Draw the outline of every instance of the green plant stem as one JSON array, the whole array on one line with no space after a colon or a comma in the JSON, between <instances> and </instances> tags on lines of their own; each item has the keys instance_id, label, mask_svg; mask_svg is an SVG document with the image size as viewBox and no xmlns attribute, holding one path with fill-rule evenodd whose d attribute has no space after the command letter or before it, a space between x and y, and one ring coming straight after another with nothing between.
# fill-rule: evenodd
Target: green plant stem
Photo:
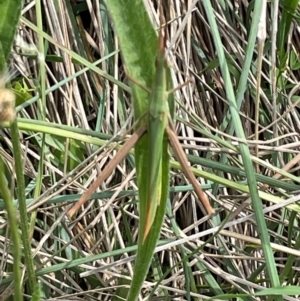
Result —
<instances>
[{"instance_id":1,"label":"green plant stem","mask_svg":"<svg viewBox=\"0 0 300 301\"><path fill-rule=\"evenodd\" d=\"M23 301L22 291L21 278L20 259L21 255L20 236L18 230L18 224L16 210L13 204L11 195L9 190L7 186L7 182L4 173L4 165L2 157L0 155L0 188L1 194L5 203L5 207L7 212L8 217L8 221L10 229L11 237L13 244L12 248L13 252L13 272L14 286L15 284L14 291L14 301Z\"/></svg>"},{"instance_id":2,"label":"green plant stem","mask_svg":"<svg viewBox=\"0 0 300 301\"><path fill-rule=\"evenodd\" d=\"M15 164L15 169L17 181L17 190L18 202L20 214L20 225L22 233L22 239L24 250L25 262L27 270L27 274L29 281L29 286L31 293L33 292L36 284L36 278L35 274L33 261L32 257L31 246L29 236L28 220L26 204L25 187L22 156L21 151L19 140L19 131L16 119L11 125L11 134Z\"/></svg>"},{"instance_id":3,"label":"green plant stem","mask_svg":"<svg viewBox=\"0 0 300 301\"><path fill-rule=\"evenodd\" d=\"M41 101L39 104L40 111L39 116L39 120L45 120L46 112L46 95L45 93L46 89L45 82L46 84L45 73L45 66L44 61L40 61L39 72L40 70L40 88L39 93ZM46 135L42 133L42 142L40 150L40 159L38 167L38 172L35 190L34 191L34 197L37 198L41 194L44 163L45 147L45 143ZM41 0L35 0L36 6L37 26L42 30L43 26ZM29 236L32 237L34 231L34 227L36 222L37 210L35 210L31 215L30 225ZM42 36L39 36L38 40L39 50L40 54L44 55L44 41Z\"/></svg>"}]
</instances>

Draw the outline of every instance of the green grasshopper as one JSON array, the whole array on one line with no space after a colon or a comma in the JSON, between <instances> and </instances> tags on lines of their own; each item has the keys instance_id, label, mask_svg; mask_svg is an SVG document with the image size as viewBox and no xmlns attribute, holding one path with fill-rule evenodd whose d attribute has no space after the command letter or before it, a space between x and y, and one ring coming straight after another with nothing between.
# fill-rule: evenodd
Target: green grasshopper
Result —
<instances>
[{"instance_id":1,"label":"green grasshopper","mask_svg":"<svg viewBox=\"0 0 300 301\"><path fill-rule=\"evenodd\" d=\"M128 76L131 81L145 90L148 91L150 99L147 127L144 125L139 128L124 145L113 159L109 163L103 172L70 210L68 213L70 219L80 207L89 199L92 194L103 182L107 177L128 153L138 140L144 134L147 129L148 132L149 146L155 146L149 153L150 158L149 162L151 165L148 177L147 190L147 215L145 223L144 231L142 235L144 242L148 235L155 218L157 208L160 204L161 192L160 173L161 173L163 141L165 134L167 134L169 141L173 148L175 156L181 165L186 176L193 186L197 195L208 214L214 214L214 210L210 204L208 198L199 185L194 175L190 169L188 161L177 136L175 132L169 109L168 100L168 95L186 84L184 84L170 91L167 91L167 71L165 53L166 40L163 34L163 30L161 26L159 33L159 44L156 62L156 70L153 81L152 88L150 89L144 86L134 79Z\"/></svg>"}]
</instances>

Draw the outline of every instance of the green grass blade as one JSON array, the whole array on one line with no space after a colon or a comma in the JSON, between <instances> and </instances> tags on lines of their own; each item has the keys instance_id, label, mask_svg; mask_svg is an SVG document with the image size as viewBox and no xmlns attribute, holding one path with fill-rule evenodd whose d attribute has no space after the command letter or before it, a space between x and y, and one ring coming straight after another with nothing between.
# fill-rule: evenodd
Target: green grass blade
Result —
<instances>
[{"instance_id":1,"label":"green grass blade","mask_svg":"<svg viewBox=\"0 0 300 301\"><path fill-rule=\"evenodd\" d=\"M277 43L279 55L279 67L281 67L285 69L286 60L288 59L288 56L286 52L286 45L292 22L294 18L294 13L296 12L298 5L299 1L297 0L285 0L287 1L282 1L283 8L281 17L278 26L278 43Z\"/></svg>"},{"instance_id":2,"label":"green grass blade","mask_svg":"<svg viewBox=\"0 0 300 301\"><path fill-rule=\"evenodd\" d=\"M247 144L241 143L239 145L241 154L242 156L251 198L260 237L263 243L262 245L265 257L268 272L271 284L274 287L278 287L280 284L273 253L270 244L270 240L267 229L266 223L264 217L262 203L258 193L257 185L255 177L249 149ZM237 137L245 139L244 131L239 114L232 84L230 80L230 76L219 32L217 24L214 16L212 7L210 1L205 1L204 5L214 38L214 41L220 62L221 70L225 82L226 90L226 95L228 99L234 127ZM283 300L279 296L276 300Z\"/></svg>"},{"instance_id":3,"label":"green grass blade","mask_svg":"<svg viewBox=\"0 0 300 301\"><path fill-rule=\"evenodd\" d=\"M3 57L4 61L0 60L0 71L6 71L6 65L8 58L10 54L12 45L19 20L22 6L22 1L13 1L7 0L5 1L0 1L0 10L1 14L0 23L0 46L2 54L1 58Z\"/></svg>"}]
</instances>

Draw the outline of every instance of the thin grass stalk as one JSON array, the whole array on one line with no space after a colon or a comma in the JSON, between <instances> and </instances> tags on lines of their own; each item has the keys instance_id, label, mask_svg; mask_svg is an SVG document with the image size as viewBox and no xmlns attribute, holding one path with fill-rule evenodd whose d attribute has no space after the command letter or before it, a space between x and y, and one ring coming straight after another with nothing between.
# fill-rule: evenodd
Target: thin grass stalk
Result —
<instances>
[{"instance_id":1,"label":"thin grass stalk","mask_svg":"<svg viewBox=\"0 0 300 301\"><path fill-rule=\"evenodd\" d=\"M46 89L45 80L46 82L45 76L46 72L44 62L44 60L40 60L40 88L39 93L41 98L40 105L40 116L39 120L45 121L46 109ZM39 162L38 169L37 181L34 193L34 197L37 198L41 194L43 174L44 168L45 143L45 138L46 136L43 132L42 137L42 141L40 151L40 158ZM37 26L41 32L43 28L42 13L41 0L36 0L36 10L37 22ZM36 220L37 211L36 210L32 212L30 220L30 237L32 237ZM44 57L44 40L42 36L38 36L39 53L39 57Z\"/></svg>"},{"instance_id":2,"label":"thin grass stalk","mask_svg":"<svg viewBox=\"0 0 300 301\"><path fill-rule=\"evenodd\" d=\"M36 279L33 261L29 233L27 210L26 202L23 164L21 148L19 138L19 131L16 119L11 126L11 134L13 149L15 164L15 169L17 181L17 192L19 209L20 219L20 226L22 233L22 239L24 251L24 255L30 291L32 294L36 285Z\"/></svg>"},{"instance_id":3,"label":"thin grass stalk","mask_svg":"<svg viewBox=\"0 0 300 301\"><path fill-rule=\"evenodd\" d=\"M274 0L273 5L273 11L272 32L272 39L271 66L271 78L272 86L271 84L272 90L272 105L273 111L272 113L273 121L275 121L277 117L277 68L276 64L277 54L277 46L276 48L277 41L276 36L277 38L278 26L279 2L278 0ZM279 136L278 135L278 128L276 123L274 123L273 128L273 132L275 137ZM279 144L278 142L274 142L274 147L278 146ZM275 156L274 159L276 159Z\"/></svg>"},{"instance_id":4,"label":"thin grass stalk","mask_svg":"<svg viewBox=\"0 0 300 301\"><path fill-rule=\"evenodd\" d=\"M260 99L260 88L261 84L262 68L262 63L263 53L266 37L266 1L261 1L263 2L262 11L261 9L260 19L258 27L258 35L257 33L258 41L258 54L257 63L256 86L256 90L257 92L255 98L255 140L259 140L259 121ZM255 153L256 157L259 157L259 146L260 145L256 144L255 149ZM255 162L256 172L259 173L259 164Z\"/></svg>"},{"instance_id":5,"label":"thin grass stalk","mask_svg":"<svg viewBox=\"0 0 300 301\"><path fill-rule=\"evenodd\" d=\"M21 267L21 251L20 236L18 228L17 213L16 209L13 203L12 197L9 190L7 186L7 181L4 174L4 164L2 156L0 156L0 188L2 197L4 201L8 217L8 222L10 229L10 233L13 245L12 246L13 260L14 258L13 267L14 294L14 301L23 301L22 290Z\"/></svg>"}]
</instances>

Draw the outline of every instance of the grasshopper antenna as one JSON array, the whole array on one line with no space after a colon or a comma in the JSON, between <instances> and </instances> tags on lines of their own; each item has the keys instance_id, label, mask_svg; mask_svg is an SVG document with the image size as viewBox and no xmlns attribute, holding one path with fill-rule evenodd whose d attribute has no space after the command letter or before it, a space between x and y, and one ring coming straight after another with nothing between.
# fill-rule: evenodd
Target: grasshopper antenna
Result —
<instances>
[{"instance_id":1,"label":"grasshopper antenna","mask_svg":"<svg viewBox=\"0 0 300 301\"><path fill-rule=\"evenodd\" d=\"M164 55L165 55L166 47L166 26L164 17L163 12L163 5L162 1L160 1L159 12L159 17L160 25L159 29L158 48L160 53Z\"/></svg>"}]
</instances>

